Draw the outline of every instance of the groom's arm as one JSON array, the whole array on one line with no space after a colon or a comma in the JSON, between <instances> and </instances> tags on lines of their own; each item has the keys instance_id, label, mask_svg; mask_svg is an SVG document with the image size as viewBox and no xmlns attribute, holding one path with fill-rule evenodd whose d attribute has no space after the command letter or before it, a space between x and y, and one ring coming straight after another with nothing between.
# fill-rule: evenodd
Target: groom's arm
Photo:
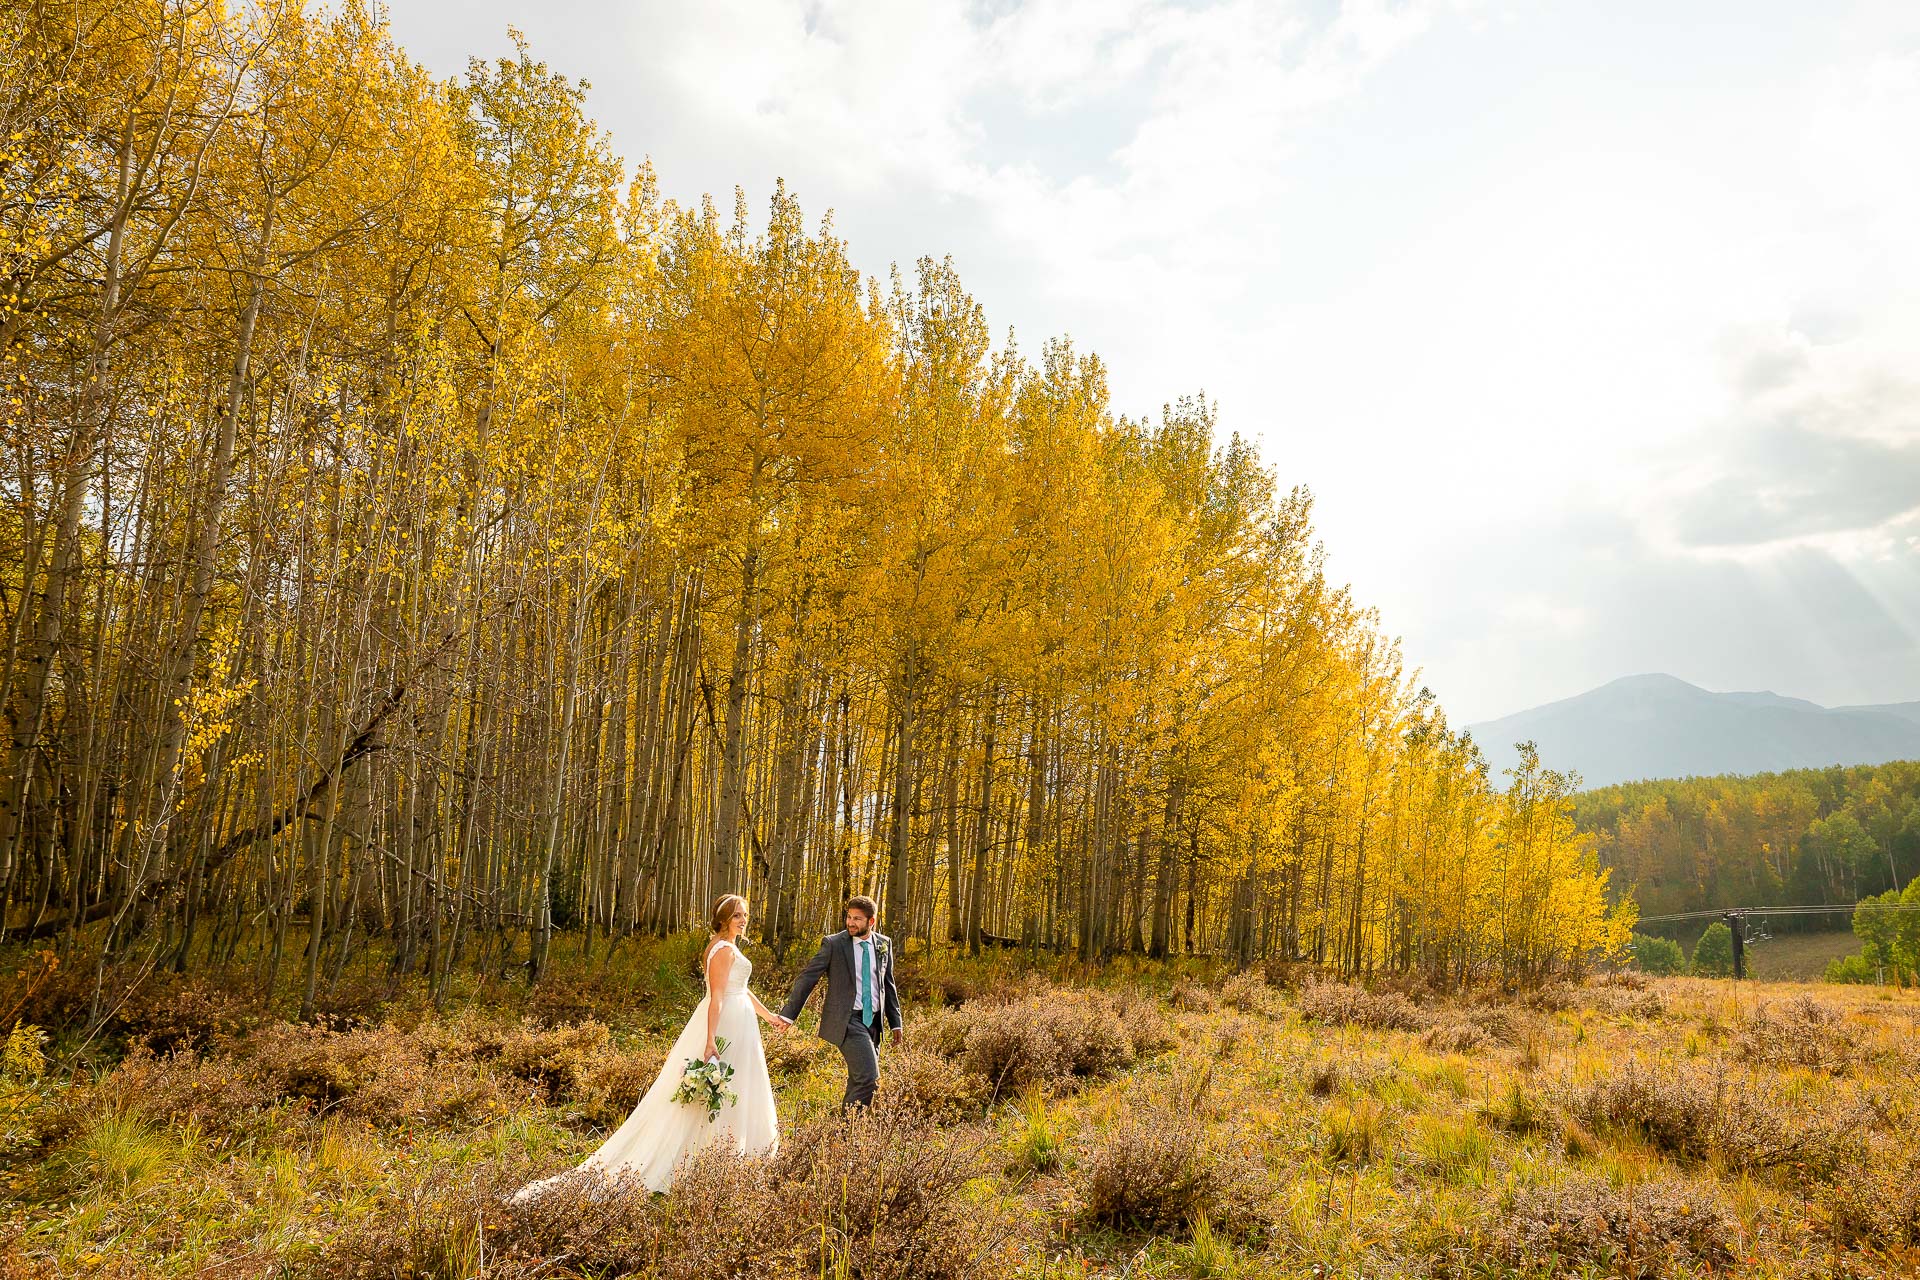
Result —
<instances>
[{"instance_id":1,"label":"groom's arm","mask_svg":"<svg viewBox=\"0 0 1920 1280\"><path fill-rule=\"evenodd\" d=\"M887 1026L897 1034L902 1030L903 1024L898 993L895 981L895 970L898 953L896 948L885 969L883 999L884 1007L883 1011Z\"/></svg>"},{"instance_id":2,"label":"groom's arm","mask_svg":"<svg viewBox=\"0 0 1920 1280\"><path fill-rule=\"evenodd\" d=\"M829 940L824 938L819 949L798 974L787 1000L780 1010L778 1016L788 1022L796 1020L821 977L826 973L830 961Z\"/></svg>"}]
</instances>

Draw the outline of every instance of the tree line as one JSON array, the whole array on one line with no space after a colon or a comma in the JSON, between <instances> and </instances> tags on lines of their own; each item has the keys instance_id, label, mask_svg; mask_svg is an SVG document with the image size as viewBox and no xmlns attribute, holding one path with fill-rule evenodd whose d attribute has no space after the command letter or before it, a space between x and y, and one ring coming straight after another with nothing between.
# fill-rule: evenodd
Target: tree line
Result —
<instances>
[{"instance_id":1,"label":"tree line","mask_svg":"<svg viewBox=\"0 0 1920 1280\"><path fill-rule=\"evenodd\" d=\"M280 0L234 12L209 0L31 0L0 17L0 407L9 459L1 533L0 929L108 965L132 958L184 970L262 948L266 990L290 981L310 1014L317 988L370 941L441 989L460 966L544 971L559 935L589 954L628 933L684 929L721 890L747 892L775 949L829 926L845 893L874 892L892 933L938 946L1024 945L1087 957L1205 951L1427 973L1444 982L1562 973L1622 944L1630 916L1573 828L1567 779L1529 755L1509 783L1494 781L1367 611L1328 578L1305 489L1287 489L1202 396L1177 399L1151 420L1117 412L1100 359L1065 340L999 343L949 260L869 279L782 186L763 218L663 199L648 164L629 172L584 109L584 87L519 49L442 84L412 63L359 3L328 11Z\"/></svg>"},{"instance_id":2,"label":"tree line","mask_svg":"<svg viewBox=\"0 0 1920 1280\"><path fill-rule=\"evenodd\" d=\"M1654 915L1722 908L1854 903L1867 896L1904 890L1920 873L1920 761L1879 765L1836 767L1751 776L1719 776L1628 783L1584 792L1574 798L1575 824L1595 839L1599 861L1635 892L1642 912ZM1843 927L1846 915L1770 920L1774 929Z\"/></svg>"}]
</instances>

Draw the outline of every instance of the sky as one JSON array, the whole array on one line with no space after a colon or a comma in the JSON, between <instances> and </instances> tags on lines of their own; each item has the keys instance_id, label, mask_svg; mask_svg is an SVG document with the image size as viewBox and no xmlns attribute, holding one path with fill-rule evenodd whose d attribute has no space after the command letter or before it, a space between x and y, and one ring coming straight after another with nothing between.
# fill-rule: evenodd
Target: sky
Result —
<instances>
[{"instance_id":1,"label":"sky","mask_svg":"<svg viewBox=\"0 0 1920 1280\"><path fill-rule=\"evenodd\" d=\"M439 75L508 51L510 24L556 69L590 81L589 106L630 164L651 156L668 197L728 203L737 185L762 209L778 177L834 225L868 273L950 254L993 325L1030 353L1060 333L1107 362L1117 411L1151 418L1178 395L1203 392L1219 405L1221 428L1256 440L1283 487L1310 487L1332 572L1379 614L1457 725L1493 718L1631 674L1662 670L1712 689L1766 689L1831 705L1920 699L1920 20L1914 3L1624 0L993 0L701 0L385 0L396 38Z\"/></svg>"}]
</instances>

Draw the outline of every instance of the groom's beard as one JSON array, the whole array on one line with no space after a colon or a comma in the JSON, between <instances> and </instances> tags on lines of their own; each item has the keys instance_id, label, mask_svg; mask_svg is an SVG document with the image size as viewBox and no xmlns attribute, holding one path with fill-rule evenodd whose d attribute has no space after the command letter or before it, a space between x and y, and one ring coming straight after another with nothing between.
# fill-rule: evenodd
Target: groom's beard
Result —
<instances>
[{"instance_id":1,"label":"groom's beard","mask_svg":"<svg viewBox=\"0 0 1920 1280\"><path fill-rule=\"evenodd\" d=\"M857 930L850 926L847 927L847 932L856 940L865 938L871 931L871 922Z\"/></svg>"}]
</instances>

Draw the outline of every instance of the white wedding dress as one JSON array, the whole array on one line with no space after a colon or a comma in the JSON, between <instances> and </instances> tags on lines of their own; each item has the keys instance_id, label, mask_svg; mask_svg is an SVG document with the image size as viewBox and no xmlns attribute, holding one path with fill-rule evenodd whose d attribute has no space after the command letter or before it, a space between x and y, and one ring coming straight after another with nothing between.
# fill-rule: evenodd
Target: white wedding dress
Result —
<instances>
[{"instance_id":1,"label":"white wedding dress","mask_svg":"<svg viewBox=\"0 0 1920 1280\"><path fill-rule=\"evenodd\" d=\"M668 1053L659 1075L624 1123L590 1156L573 1170L528 1184L513 1195L511 1203L524 1204L564 1181L596 1171L610 1177L632 1177L652 1191L666 1192L681 1161L714 1143L727 1142L740 1154L771 1153L778 1145L777 1114L757 1016L747 989L753 964L730 940L709 947L706 964L723 945L735 951L715 1035L728 1043L719 1057L736 1068L730 1084L738 1099L725 1105L710 1121L705 1107L676 1102L673 1097L689 1060L697 1059L705 1045L709 998L704 995Z\"/></svg>"}]
</instances>

